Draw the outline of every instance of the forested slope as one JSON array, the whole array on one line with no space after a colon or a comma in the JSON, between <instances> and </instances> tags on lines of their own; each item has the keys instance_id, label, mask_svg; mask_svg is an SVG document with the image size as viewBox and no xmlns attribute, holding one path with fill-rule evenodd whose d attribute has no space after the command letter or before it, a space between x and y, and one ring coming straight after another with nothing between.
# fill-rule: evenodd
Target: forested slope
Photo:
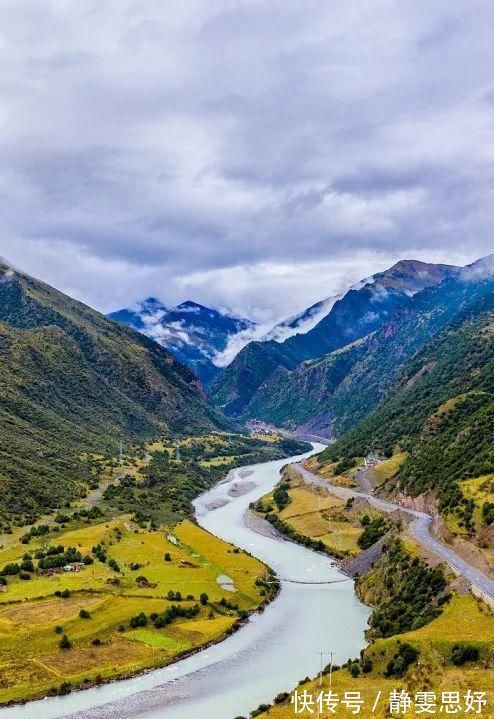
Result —
<instances>
[{"instance_id":1,"label":"forested slope","mask_svg":"<svg viewBox=\"0 0 494 719\"><path fill-rule=\"evenodd\" d=\"M440 332L406 363L382 405L359 425L321 455L322 460L348 459L364 455L370 451L391 455L397 448L410 454L394 479L395 488L400 488L414 496L430 490L438 495L442 510L462 504L468 515L468 504L463 498L457 481L494 472L494 293L490 291L458 314Z\"/></svg>"},{"instance_id":2,"label":"forested slope","mask_svg":"<svg viewBox=\"0 0 494 719\"><path fill-rule=\"evenodd\" d=\"M0 265L0 459L2 490L0 497L0 509L3 515L35 513L42 509L54 507L82 490L87 477L87 469L77 458L83 452L116 452L119 440L129 441L142 439L167 430L181 432L230 426L227 421L209 404L195 375L161 347L134 331L117 324L45 284Z\"/></svg>"}]
</instances>

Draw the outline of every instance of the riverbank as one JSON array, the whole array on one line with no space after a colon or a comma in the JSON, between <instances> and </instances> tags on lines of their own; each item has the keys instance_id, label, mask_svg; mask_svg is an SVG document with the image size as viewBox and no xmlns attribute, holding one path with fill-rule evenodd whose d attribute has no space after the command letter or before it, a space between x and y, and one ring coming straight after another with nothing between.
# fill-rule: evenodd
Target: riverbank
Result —
<instances>
[{"instance_id":1,"label":"riverbank","mask_svg":"<svg viewBox=\"0 0 494 719\"><path fill-rule=\"evenodd\" d=\"M451 686L463 693L477 692L486 697L487 709L481 712L485 717L494 715L492 689L494 678L494 614L489 607L470 593L465 580L457 580L447 566L439 564L437 559L429 564L420 557L421 551L406 526L399 523L347 565L359 568L356 584L357 595L373 608L367 633L369 643L357 659L350 659L333 671L330 685L327 675L303 683L303 691L315 698L322 691L331 690L340 697L347 691L358 691L364 705L370 710L377 696L383 696L381 704L373 709L373 715L384 718L389 715L389 694L398 687L411 697L411 709L406 715L415 715L414 692L426 691L439 697ZM317 533L301 540L314 542L322 530L310 515L314 513L321 516L328 511L320 497L309 508L299 494L300 484L288 481L286 472L278 486L288 490L285 507L292 507L291 518L302 517L306 528ZM290 704L293 694L287 684L284 693L272 703L258 709L256 715L268 719L284 719L287 711L294 711ZM309 483L307 490L313 492L323 489L324 479L311 483L312 477L306 472L299 475ZM263 497L260 503L263 508L272 503L275 492ZM344 507L351 491L346 489L338 501ZM401 514L401 507L390 511ZM290 514L286 508L280 514ZM357 501L364 501L358 494Z\"/></svg>"}]
</instances>

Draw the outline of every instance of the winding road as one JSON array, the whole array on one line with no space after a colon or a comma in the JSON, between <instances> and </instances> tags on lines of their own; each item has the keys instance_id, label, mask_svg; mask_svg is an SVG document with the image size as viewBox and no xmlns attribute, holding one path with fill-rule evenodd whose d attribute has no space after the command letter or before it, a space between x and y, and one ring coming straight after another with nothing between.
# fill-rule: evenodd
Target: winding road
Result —
<instances>
[{"instance_id":1,"label":"winding road","mask_svg":"<svg viewBox=\"0 0 494 719\"><path fill-rule=\"evenodd\" d=\"M397 510L413 516L413 520L410 525L410 529L415 539L424 547L435 554L441 559L449 564L453 571L464 578L474 587L494 602L494 581L463 559L452 550L433 537L430 530L433 520L432 515L407 508L401 505L375 497L365 492L336 486L314 474L298 464L292 465L297 469L307 482L323 487L336 497L345 501L350 498L357 497L365 498L371 506L388 513Z\"/></svg>"}]
</instances>

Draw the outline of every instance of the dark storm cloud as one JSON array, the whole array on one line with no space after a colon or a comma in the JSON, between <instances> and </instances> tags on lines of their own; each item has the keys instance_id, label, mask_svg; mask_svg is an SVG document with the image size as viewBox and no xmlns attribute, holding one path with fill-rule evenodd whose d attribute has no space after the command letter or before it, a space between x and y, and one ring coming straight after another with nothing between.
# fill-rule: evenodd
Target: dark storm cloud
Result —
<instances>
[{"instance_id":1,"label":"dark storm cloud","mask_svg":"<svg viewBox=\"0 0 494 719\"><path fill-rule=\"evenodd\" d=\"M435 261L466 262L491 251L494 132L491 31L494 7L486 1L396 3L391 1L331 3L309 0L232 3L228 0L179 2L111 0L62 3L58 0L26 0L0 7L0 205L2 216L0 255L104 310L130 303L152 293L171 303L190 296L205 303L226 304L264 320L290 313L406 256Z\"/></svg>"}]
</instances>

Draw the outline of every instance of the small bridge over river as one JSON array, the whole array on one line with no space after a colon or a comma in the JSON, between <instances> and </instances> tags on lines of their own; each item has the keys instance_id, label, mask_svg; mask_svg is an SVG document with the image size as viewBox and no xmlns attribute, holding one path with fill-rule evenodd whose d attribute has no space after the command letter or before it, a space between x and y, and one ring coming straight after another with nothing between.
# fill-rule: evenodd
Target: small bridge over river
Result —
<instances>
[{"instance_id":1,"label":"small bridge over river","mask_svg":"<svg viewBox=\"0 0 494 719\"><path fill-rule=\"evenodd\" d=\"M282 577L278 577L280 581L289 583L305 585L325 585L336 584L345 582L349 581L353 581L353 577L348 577L343 579L325 580L318 581L304 580L291 579Z\"/></svg>"}]
</instances>

